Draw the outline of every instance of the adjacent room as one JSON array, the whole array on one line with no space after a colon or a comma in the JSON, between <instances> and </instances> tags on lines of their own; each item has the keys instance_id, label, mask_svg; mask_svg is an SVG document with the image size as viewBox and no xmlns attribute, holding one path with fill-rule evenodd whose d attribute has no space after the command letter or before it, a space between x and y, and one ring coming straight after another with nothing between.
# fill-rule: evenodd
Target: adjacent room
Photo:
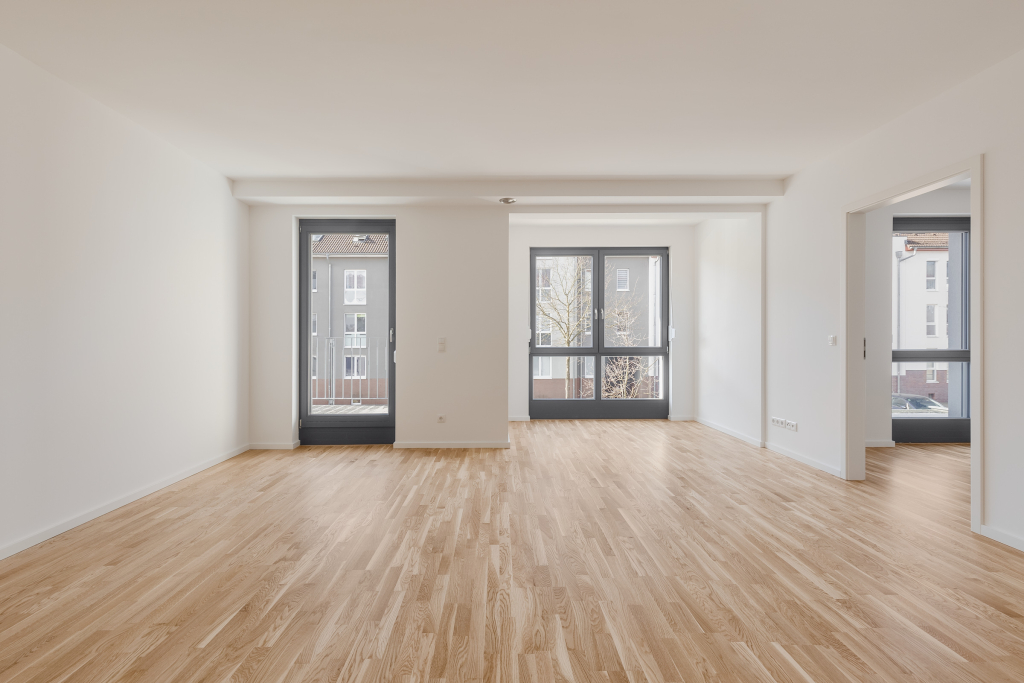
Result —
<instances>
[{"instance_id":1,"label":"adjacent room","mask_svg":"<svg viewBox=\"0 0 1024 683\"><path fill-rule=\"evenodd\" d=\"M1024 240L1024 5L1010 0L813 2L564 3L172 2L0 1L0 683L253 681L357 683L992 682L1024 681L1024 462L1017 433L1024 369L1017 361Z\"/></svg>"}]
</instances>

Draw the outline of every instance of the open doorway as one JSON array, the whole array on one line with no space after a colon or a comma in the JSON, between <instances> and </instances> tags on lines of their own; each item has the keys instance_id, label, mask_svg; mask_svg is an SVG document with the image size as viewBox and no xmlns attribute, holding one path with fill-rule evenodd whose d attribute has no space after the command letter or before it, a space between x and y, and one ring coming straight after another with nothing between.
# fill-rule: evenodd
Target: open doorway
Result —
<instances>
[{"instance_id":1,"label":"open doorway","mask_svg":"<svg viewBox=\"0 0 1024 683\"><path fill-rule=\"evenodd\" d=\"M853 480L866 478L866 446L892 446L904 425L931 430L929 441L950 443L969 440L972 531L988 535L984 521L983 450L982 261L983 248L982 183L982 156L977 156L843 207L845 239L841 278L841 343L843 347L841 424L842 478ZM893 433L895 395L923 396L934 401L934 424L899 424ZM928 203L940 197L960 197L957 207L917 206L915 201ZM926 415L912 416L909 400L895 408L907 410L902 419L924 419ZM969 433L940 434L943 421L947 427L966 428ZM905 292L909 280L920 280L921 292ZM954 426L951 413L961 413L969 421ZM919 261L920 272L905 267L913 260ZM909 326L921 335L917 341L906 333ZM869 222L882 216L882 225L869 229ZM927 400L912 410L929 410ZM901 326L899 342L896 338L896 324Z\"/></svg>"}]
</instances>

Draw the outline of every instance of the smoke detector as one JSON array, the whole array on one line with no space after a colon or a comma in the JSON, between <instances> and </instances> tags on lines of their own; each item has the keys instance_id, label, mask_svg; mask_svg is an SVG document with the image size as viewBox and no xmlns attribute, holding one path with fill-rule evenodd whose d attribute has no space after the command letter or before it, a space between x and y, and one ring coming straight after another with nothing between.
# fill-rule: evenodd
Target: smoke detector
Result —
<instances>
[{"instance_id":1,"label":"smoke detector","mask_svg":"<svg viewBox=\"0 0 1024 683\"><path fill-rule=\"evenodd\" d=\"M517 201L515 198L511 197L503 197L505 198L500 198L498 201L503 204L510 205L508 204L513 204Z\"/></svg>"}]
</instances>

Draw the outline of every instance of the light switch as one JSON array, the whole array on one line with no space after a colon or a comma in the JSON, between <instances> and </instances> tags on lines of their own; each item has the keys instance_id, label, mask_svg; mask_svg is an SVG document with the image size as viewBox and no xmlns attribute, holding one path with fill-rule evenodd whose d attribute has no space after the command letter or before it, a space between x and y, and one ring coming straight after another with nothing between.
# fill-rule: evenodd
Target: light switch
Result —
<instances>
[{"instance_id":1,"label":"light switch","mask_svg":"<svg viewBox=\"0 0 1024 683\"><path fill-rule=\"evenodd\" d=\"M827 337L828 345L832 346L836 346L837 344L837 337L834 335L830 335Z\"/></svg>"},{"instance_id":2,"label":"light switch","mask_svg":"<svg viewBox=\"0 0 1024 683\"><path fill-rule=\"evenodd\" d=\"M437 340L437 348L438 352L445 352L446 348L446 339L440 336Z\"/></svg>"}]
</instances>

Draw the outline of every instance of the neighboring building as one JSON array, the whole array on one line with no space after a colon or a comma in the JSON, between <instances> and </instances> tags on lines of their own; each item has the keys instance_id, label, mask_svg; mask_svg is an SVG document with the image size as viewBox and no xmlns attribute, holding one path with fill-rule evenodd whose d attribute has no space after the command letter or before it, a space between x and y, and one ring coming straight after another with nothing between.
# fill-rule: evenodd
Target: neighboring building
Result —
<instances>
[{"instance_id":1,"label":"neighboring building","mask_svg":"<svg viewBox=\"0 0 1024 683\"><path fill-rule=\"evenodd\" d=\"M893 349L939 349L960 348L957 340L950 346L950 338L958 339L960 324L956 311L959 293L957 287L959 273L950 260L950 233L894 233L892 243L892 313ZM950 406L950 362L903 362L893 364L892 394L927 396L946 406Z\"/></svg>"},{"instance_id":2,"label":"neighboring building","mask_svg":"<svg viewBox=\"0 0 1024 683\"><path fill-rule=\"evenodd\" d=\"M348 412L357 410L326 409L321 406L364 406L358 412L386 412L388 400L389 306L389 236L380 234L360 235L335 233L313 236L310 271L310 387L313 412Z\"/></svg>"}]
</instances>

